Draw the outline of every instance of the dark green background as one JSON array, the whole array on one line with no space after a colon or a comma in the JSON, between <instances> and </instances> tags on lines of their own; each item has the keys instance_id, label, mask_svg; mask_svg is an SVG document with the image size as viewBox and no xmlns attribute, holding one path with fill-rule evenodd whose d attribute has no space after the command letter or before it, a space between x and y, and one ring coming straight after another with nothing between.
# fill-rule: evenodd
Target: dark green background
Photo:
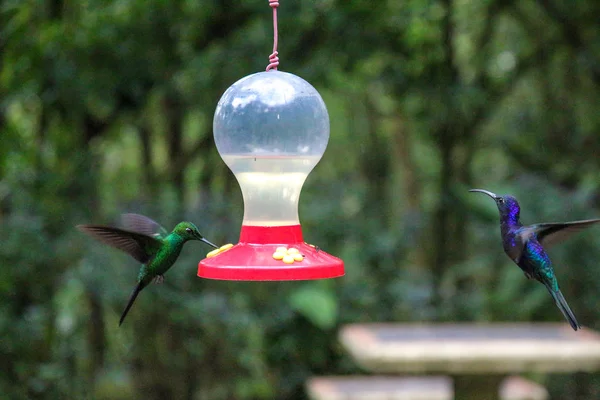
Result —
<instances>
[{"instance_id":1,"label":"dark green background","mask_svg":"<svg viewBox=\"0 0 600 400\"><path fill-rule=\"evenodd\" d=\"M170 228L184 217L197 223L206 237L218 243L236 242L242 217L242 199L236 180L216 153L211 130L214 107L227 87L245 75L264 70L272 47L271 11L266 0L229 1L173 0L2 0L0 8L0 393L8 399L304 399L303 382L312 375L359 373L336 339L339 326L352 321L563 321L543 286L527 280L501 251L496 209L490 198L466 192L472 186L515 195L522 201L524 223L600 217L600 1L567 2L555 0L467 1L280 0L280 69L308 79L322 94L331 116L331 139L324 157L307 180L301 197L300 213L306 240L346 260L346 277L327 281L267 283L216 282L196 278L197 263L209 249L197 243L188 244L162 287L152 286L141 295L123 328L116 323L136 278L138 265L125 255L89 240L74 229L75 223L112 223L121 212L143 212ZM600 228L593 228L550 251L564 294L583 326L600 329ZM532 376L548 386L553 399L599 399L600 375L555 376Z\"/></svg>"}]
</instances>

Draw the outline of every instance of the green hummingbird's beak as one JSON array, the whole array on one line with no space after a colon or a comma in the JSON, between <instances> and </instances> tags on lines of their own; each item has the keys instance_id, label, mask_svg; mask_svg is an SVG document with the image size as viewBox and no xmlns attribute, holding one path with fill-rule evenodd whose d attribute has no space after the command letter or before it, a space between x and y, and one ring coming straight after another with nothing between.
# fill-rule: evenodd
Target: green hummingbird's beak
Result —
<instances>
[{"instance_id":1,"label":"green hummingbird's beak","mask_svg":"<svg viewBox=\"0 0 600 400\"><path fill-rule=\"evenodd\" d=\"M213 248L217 248L218 250L219 246L216 245L204 238L205 237L200 236L199 239L201 241L213 247Z\"/></svg>"},{"instance_id":2,"label":"green hummingbird's beak","mask_svg":"<svg viewBox=\"0 0 600 400\"><path fill-rule=\"evenodd\" d=\"M495 200L499 197L497 195L489 191L481 189L470 189L469 192L478 192L483 193L491 197L491 198Z\"/></svg>"}]
</instances>

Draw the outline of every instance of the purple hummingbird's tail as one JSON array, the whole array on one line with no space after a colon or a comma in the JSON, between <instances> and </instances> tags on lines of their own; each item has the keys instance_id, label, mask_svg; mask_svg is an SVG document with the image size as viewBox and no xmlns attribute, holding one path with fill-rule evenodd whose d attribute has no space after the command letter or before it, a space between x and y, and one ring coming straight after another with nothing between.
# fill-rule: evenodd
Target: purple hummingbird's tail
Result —
<instances>
[{"instance_id":1,"label":"purple hummingbird's tail","mask_svg":"<svg viewBox=\"0 0 600 400\"><path fill-rule=\"evenodd\" d=\"M146 285L143 281L140 281L133 290L131 294L127 304L120 318L119 323L119 327L122 324L125 318L133 304L139 293Z\"/></svg>"},{"instance_id":2,"label":"purple hummingbird's tail","mask_svg":"<svg viewBox=\"0 0 600 400\"><path fill-rule=\"evenodd\" d=\"M548 288L549 291L556 303L556 304L566 319L574 330L576 331L581 328L574 315L567 303L560 290L553 290Z\"/></svg>"}]
</instances>

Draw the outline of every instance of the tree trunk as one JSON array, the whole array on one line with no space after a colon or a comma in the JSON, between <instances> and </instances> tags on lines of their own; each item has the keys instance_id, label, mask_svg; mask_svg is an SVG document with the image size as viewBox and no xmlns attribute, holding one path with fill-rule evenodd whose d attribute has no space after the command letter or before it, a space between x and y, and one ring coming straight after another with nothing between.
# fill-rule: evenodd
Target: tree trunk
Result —
<instances>
[{"instance_id":1,"label":"tree trunk","mask_svg":"<svg viewBox=\"0 0 600 400\"><path fill-rule=\"evenodd\" d=\"M183 119L182 105L176 95L169 93L164 98L163 103L167 124L167 142L169 158L169 179L173 186L175 192L178 210L181 210L183 206L185 197L184 174L187 164L181 165L175 161L184 156L183 149L183 135L182 128L183 130L182 117Z\"/></svg>"}]
</instances>

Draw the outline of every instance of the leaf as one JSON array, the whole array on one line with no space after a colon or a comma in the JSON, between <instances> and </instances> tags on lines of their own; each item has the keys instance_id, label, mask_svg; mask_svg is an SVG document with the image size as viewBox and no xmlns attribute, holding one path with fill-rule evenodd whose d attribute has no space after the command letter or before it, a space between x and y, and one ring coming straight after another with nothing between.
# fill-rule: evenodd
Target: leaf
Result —
<instances>
[{"instance_id":1,"label":"leaf","mask_svg":"<svg viewBox=\"0 0 600 400\"><path fill-rule=\"evenodd\" d=\"M338 313L338 304L337 299L333 293L325 288L319 287L312 285L305 285L291 293L288 299L290 306L299 313L305 317L316 326L324 330L333 328L336 324Z\"/></svg>"}]
</instances>

